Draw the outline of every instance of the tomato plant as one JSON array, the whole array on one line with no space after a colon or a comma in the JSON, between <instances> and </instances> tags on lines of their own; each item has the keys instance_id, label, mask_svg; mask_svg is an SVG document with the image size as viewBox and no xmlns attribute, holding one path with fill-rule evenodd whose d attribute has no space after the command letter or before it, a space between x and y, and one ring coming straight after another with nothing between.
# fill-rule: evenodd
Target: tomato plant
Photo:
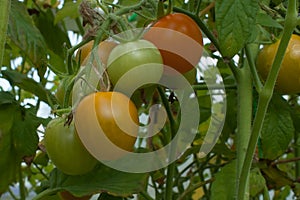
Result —
<instances>
[{"instance_id":1,"label":"tomato plant","mask_svg":"<svg viewBox=\"0 0 300 200\"><path fill-rule=\"evenodd\" d=\"M202 33L199 27L193 19L186 15L181 13L174 13L163 17L156 22L147 31L144 36L145 39L150 41L156 45L160 51L162 55L164 64L182 73L184 73L190 70L196 66L199 61L202 54L202 50L203 42ZM181 36L178 32L182 34Z\"/></svg>"},{"instance_id":2,"label":"tomato plant","mask_svg":"<svg viewBox=\"0 0 300 200\"><path fill-rule=\"evenodd\" d=\"M299 63L300 55L300 36L293 34L290 40L285 53L281 66L277 79L275 88L280 92L287 94L292 94L300 92L300 81L299 77L300 71L300 61ZM274 43L269 45L265 45L261 50L257 58L257 67L258 71L265 81L269 73L275 57L279 44L281 40L278 40Z\"/></svg>"},{"instance_id":3,"label":"tomato plant","mask_svg":"<svg viewBox=\"0 0 300 200\"><path fill-rule=\"evenodd\" d=\"M83 141L84 145L90 147L89 150L94 156L105 153L101 157L102 160L113 160L123 156L117 151L115 151L111 148L110 141L119 148L120 148L126 151L133 151L138 129L138 114L135 106L128 97L121 93L117 92L96 92L98 93L93 93L87 96L78 104L75 114L75 125L79 133L80 139ZM106 137L110 140L109 141L104 138ZM106 151L106 149L110 149L110 151Z\"/></svg>"},{"instance_id":4,"label":"tomato plant","mask_svg":"<svg viewBox=\"0 0 300 200\"><path fill-rule=\"evenodd\" d=\"M90 171L96 166L97 160L89 154L89 153L82 144L78 136L73 123L69 125L65 125L65 119L61 118L55 118L48 124L46 128L44 141L47 152L50 158L55 165L59 169L65 173L71 175L77 175L84 174Z\"/></svg>"},{"instance_id":5,"label":"tomato plant","mask_svg":"<svg viewBox=\"0 0 300 200\"><path fill-rule=\"evenodd\" d=\"M59 199L63 195L74 195L65 198L73 199L93 194L100 199L135 199L160 200L208 199L212 200L227 199L249 200L256 199L300 199L300 158L299 135L300 129L299 38L300 28L299 3L295 0L243 1L181 1L177 0L103 1L86 0L74 1L38 0L34 1L14 0L0 0L0 173L0 199L39 200ZM182 75L194 86L182 88ZM166 80L174 81L170 86L155 84ZM68 116L68 123L62 117L52 120L56 115ZM149 159L148 155L156 155L162 159ZM94 42L99 44L98 51L92 49ZM184 126L185 122L192 125L194 119L196 127ZM67 100L67 96L72 96L73 106ZM131 169L122 171L124 165ZM172 69L180 72L174 75Z\"/></svg>"},{"instance_id":6,"label":"tomato plant","mask_svg":"<svg viewBox=\"0 0 300 200\"><path fill-rule=\"evenodd\" d=\"M138 40L129 42L122 43L115 47L111 52L108 58L107 69L108 74L111 81L113 85L116 85L119 80L128 72L127 77L125 81L122 85L131 88L136 85L140 83L147 82L148 80L154 83L158 82L161 76L163 71L162 58L158 50L151 42L144 40ZM131 77L135 77L134 79Z\"/></svg>"}]
</instances>

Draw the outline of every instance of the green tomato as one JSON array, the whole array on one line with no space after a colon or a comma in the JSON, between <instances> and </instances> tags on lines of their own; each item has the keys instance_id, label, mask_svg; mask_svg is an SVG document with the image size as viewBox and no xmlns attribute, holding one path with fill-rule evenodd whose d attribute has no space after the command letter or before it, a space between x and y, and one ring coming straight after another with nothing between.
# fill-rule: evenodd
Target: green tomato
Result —
<instances>
[{"instance_id":1,"label":"green tomato","mask_svg":"<svg viewBox=\"0 0 300 200\"><path fill-rule=\"evenodd\" d=\"M190 70L189 71L184 73L183 75L191 85L195 84L196 82L197 73L197 69L195 68L194 68Z\"/></svg>"},{"instance_id":2,"label":"green tomato","mask_svg":"<svg viewBox=\"0 0 300 200\"><path fill-rule=\"evenodd\" d=\"M96 166L97 160L93 157L90 154L83 145L80 140L75 129L73 121L70 125L64 125L65 121L64 118L57 118L50 121L46 128L44 141L47 153L49 157L59 170L60 170L66 174L71 175L77 175L84 174L90 171Z\"/></svg>"},{"instance_id":3,"label":"green tomato","mask_svg":"<svg viewBox=\"0 0 300 200\"><path fill-rule=\"evenodd\" d=\"M119 44L112 50L108 58L107 70L111 83L116 86L117 82L122 79L122 81L119 86L120 89L132 88L136 88L144 85L148 85L152 83L157 83L160 79L163 73L163 68L162 59L161 55L159 51L151 42L144 40L138 40Z\"/></svg>"}]
</instances>

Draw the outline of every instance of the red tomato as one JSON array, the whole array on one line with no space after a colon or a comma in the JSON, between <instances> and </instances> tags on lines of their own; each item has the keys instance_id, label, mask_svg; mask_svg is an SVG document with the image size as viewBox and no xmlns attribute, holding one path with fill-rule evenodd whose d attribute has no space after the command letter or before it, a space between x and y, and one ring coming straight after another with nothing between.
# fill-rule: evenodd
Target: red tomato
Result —
<instances>
[{"instance_id":1,"label":"red tomato","mask_svg":"<svg viewBox=\"0 0 300 200\"><path fill-rule=\"evenodd\" d=\"M173 13L175 14L170 14L160 19L145 33L144 38L150 41L155 44L160 51L163 58L163 63L168 66L182 73L190 71L199 61L202 55L203 37L200 29L194 20L188 16L184 14L180 13ZM165 68L165 72L167 71Z\"/></svg>"}]
</instances>

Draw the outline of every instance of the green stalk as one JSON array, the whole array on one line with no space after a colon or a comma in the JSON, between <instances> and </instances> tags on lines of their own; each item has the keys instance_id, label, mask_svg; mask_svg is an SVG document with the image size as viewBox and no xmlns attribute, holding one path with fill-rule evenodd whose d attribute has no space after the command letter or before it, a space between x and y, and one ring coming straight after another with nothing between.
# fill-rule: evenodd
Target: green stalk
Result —
<instances>
[{"instance_id":1,"label":"green stalk","mask_svg":"<svg viewBox=\"0 0 300 200\"><path fill-rule=\"evenodd\" d=\"M198 0L197 3L195 14L195 15L199 16L200 11L201 7L202 0Z\"/></svg>"},{"instance_id":2,"label":"green stalk","mask_svg":"<svg viewBox=\"0 0 300 200\"><path fill-rule=\"evenodd\" d=\"M297 180L300 176L300 161L296 161L295 164L295 177ZM298 145L295 148L295 157L299 157L300 155L300 149ZM294 133L294 138L295 144L299 139L299 133L300 132L296 131Z\"/></svg>"},{"instance_id":3,"label":"green stalk","mask_svg":"<svg viewBox=\"0 0 300 200\"><path fill-rule=\"evenodd\" d=\"M167 15L171 13L173 9L173 0L168 0L168 6L166 14Z\"/></svg>"},{"instance_id":4,"label":"green stalk","mask_svg":"<svg viewBox=\"0 0 300 200\"><path fill-rule=\"evenodd\" d=\"M186 196L191 193L195 191L197 189L201 187L203 187L207 184L212 183L214 180L214 178L210 178L212 179L208 179L208 180L196 183L193 185L192 185L185 190L177 199L178 200L182 200L186 199Z\"/></svg>"},{"instance_id":5,"label":"green stalk","mask_svg":"<svg viewBox=\"0 0 300 200\"><path fill-rule=\"evenodd\" d=\"M18 199L11 189L9 188L8 187L8 192L13 200L18 200Z\"/></svg>"},{"instance_id":6,"label":"green stalk","mask_svg":"<svg viewBox=\"0 0 300 200\"><path fill-rule=\"evenodd\" d=\"M79 18L77 17L75 20L77 26L81 35L84 35L85 32L81 24L81 22Z\"/></svg>"},{"instance_id":7,"label":"green stalk","mask_svg":"<svg viewBox=\"0 0 300 200\"><path fill-rule=\"evenodd\" d=\"M85 40L80 42L80 43L74 46L69 49L68 48L67 55L67 66L66 70L69 75L72 75L73 74L72 59L74 52L80 47L92 40L92 38L89 38Z\"/></svg>"},{"instance_id":8,"label":"green stalk","mask_svg":"<svg viewBox=\"0 0 300 200\"><path fill-rule=\"evenodd\" d=\"M133 11L138 10L140 9L143 4L147 3L147 0L141 0L140 2L136 4L131 6L123 7L115 12L114 14L120 16L124 14L126 14Z\"/></svg>"},{"instance_id":9,"label":"green stalk","mask_svg":"<svg viewBox=\"0 0 300 200\"><path fill-rule=\"evenodd\" d=\"M246 154L247 148L251 133L252 111L252 81L250 69L248 62L244 60L243 66L238 72L237 77L236 75L237 81L238 91L238 107L237 120L238 118L237 125L236 143L237 159L237 165L236 184L239 185L239 178L241 174L242 168ZM245 185L248 185L248 175L247 173L246 181ZM244 195L245 199L248 199L247 195Z\"/></svg>"},{"instance_id":10,"label":"green stalk","mask_svg":"<svg viewBox=\"0 0 300 200\"><path fill-rule=\"evenodd\" d=\"M263 195L263 200L270 200L269 190L268 189L266 185L264 186Z\"/></svg>"},{"instance_id":11,"label":"green stalk","mask_svg":"<svg viewBox=\"0 0 300 200\"><path fill-rule=\"evenodd\" d=\"M153 200L153 199L147 192L143 191L139 193L141 194L140 195L146 200Z\"/></svg>"},{"instance_id":12,"label":"green stalk","mask_svg":"<svg viewBox=\"0 0 300 200\"><path fill-rule=\"evenodd\" d=\"M22 172L22 168L20 164L18 171L19 179L19 186L20 196L20 200L24 200L26 199L25 188L23 177Z\"/></svg>"},{"instance_id":13,"label":"green stalk","mask_svg":"<svg viewBox=\"0 0 300 200\"><path fill-rule=\"evenodd\" d=\"M248 146L245 160L243 166L242 171L237 189L238 192L237 199L242 200L244 199L244 195L246 191L248 175L250 171L252 160L259 135L262 127L269 103L272 97L275 84L285 52L289 41L295 27L297 23L297 15L298 15L297 11L296 0L289 0L287 13L282 38L280 43L270 72L267 78L266 83L259 94L258 106L256 115L254 120L252 132Z\"/></svg>"},{"instance_id":14,"label":"green stalk","mask_svg":"<svg viewBox=\"0 0 300 200\"><path fill-rule=\"evenodd\" d=\"M257 71L256 68L255 60L254 56L258 50L258 44L248 44L245 49L246 51L247 60L249 64L250 68L254 83L256 89L258 93L260 92L263 86Z\"/></svg>"},{"instance_id":15,"label":"green stalk","mask_svg":"<svg viewBox=\"0 0 300 200\"><path fill-rule=\"evenodd\" d=\"M162 102L166 110L168 118L170 122L171 132L171 134L169 138L167 138L168 142L167 140L168 144L176 134L176 129L177 125L176 122L173 117L171 109L169 105L169 103L165 95L164 90L160 87L158 87L158 91L162 100ZM170 164L167 169L167 176L165 192L165 200L170 200L172 199L173 189L173 181L176 170L176 162L174 162ZM173 160L174 156L175 156L176 150L175 151L176 146L172 145L171 144L170 154L169 156L170 160Z\"/></svg>"},{"instance_id":16,"label":"green stalk","mask_svg":"<svg viewBox=\"0 0 300 200\"><path fill-rule=\"evenodd\" d=\"M47 189L43 191L40 193L36 195L38 196L36 196L31 200L39 200L45 198L43 197L49 196L58 192L59 191L61 190L59 189Z\"/></svg>"},{"instance_id":17,"label":"green stalk","mask_svg":"<svg viewBox=\"0 0 300 200\"><path fill-rule=\"evenodd\" d=\"M6 36L9 17L10 7L11 1L9 0L0 0L1 9L0 12L0 67L2 66L4 51L5 44L6 40Z\"/></svg>"}]
</instances>

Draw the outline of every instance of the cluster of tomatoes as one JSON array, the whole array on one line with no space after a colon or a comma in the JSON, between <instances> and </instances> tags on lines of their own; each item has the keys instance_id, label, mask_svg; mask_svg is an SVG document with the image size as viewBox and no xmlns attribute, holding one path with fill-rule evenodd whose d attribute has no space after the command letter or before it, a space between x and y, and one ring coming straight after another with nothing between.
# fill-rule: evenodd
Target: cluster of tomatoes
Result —
<instances>
[{"instance_id":1,"label":"cluster of tomatoes","mask_svg":"<svg viewBox=\"0 0 300 200\"><path fill-rule=\"evenodd\" d=\"M84 174L92 170L98 162L94 155L90 155L93 149L87 149L85 143L88 142L94 142L107 149L104 159L116 159L123 155L117 155L113 153L109 153L109 146L102 137L99 141L95 139L94 132L101 130L111 142L120 148L127 151L133 151L138 131L138 110L134 103L125 95L120 92L114 91L102 91L89 94L80 101L74 113L74 121L66 125L64 117L53 119L47 126L44 140L48 155L57 168L68 175L79 175ZM116 86L126 73L132 72L126 84L121 84L119 88L126 87L133 87L141 81L151 82L159 81L163 74L172 75L168 68L169 67L189 78L194 79L196 72L195 67L199 61L202 54L203 39L201 31L196 23L189 17L180 13L174 13L163 17L153 24L145 33L142 39L138 39L133 41L117 43L112 41L104 41L99 44L97 54L101 61L106 67L107 74L112 85ZM276 85L276 89L284 93L295 93L300 92L299 65L299 52L290 49L300 48L300 36L293 35L290 42L280 70ZM258 55L257 62L257 69L262 78L266 79L271 67L279 42L267 46L262 49ZM81 61L84 66L92 52L93 40L78 50L77 59ZM57 93L58 99L62 104L63 94ZM134 73L134 69L138 66L143 66L142 71L138 70ZM191 43L184 41L179 38L190 38ZM119 127L120 123L127 127L125 131ZM148 63L157 65L155 68L149 67ZM77 131L81 133L85 131L89 133L84 136ZM113 95L117 100L112 104ZM61 81L61 85L66 84ZM130 131L130 135L126 134Z\"/></svg>"},{"instance_id":2,"label":"cluster of tomatoes","mask_svg":"<svg viewBox=\"0 0 300 200\"><path fill-rule=\"evenodd\" d=\"M91 171L99 161L90 153L91 149L86 148L83 139L87 142L95 142L103 148L107 145L103 137L100 141L96 140L93 134L93 130L102 131L110 141L120 148L127 151L133 151L138 131L138 110L130 98L120 92L114 91L102 91L89 94L82 99L74 110L74 121L67 124L64 117L53 119L47 126L44 140L47 152L50 158L57 168L63 172L70 175L80 175ZM191 18L186 15L178 13L174 13L161 18L146 31L142 39L138 39L133 41L116 43L116 42L106 40L99 44L97 55L105 66L107 66L106 71L112 85L116 86L119 80L130 71L137 74L130 75L130 79L134 81L138 79L156 82L161 78L164 73L169 73L165 66L169 66L187 77L192 75L195 80L195 67L199 61L202 54L203 39L201 31L198 26ZM90 56L92 51L93 41L91 41L78 50L77 59L82 61L83 66ZM180 37L189 38L198 49L192 48L184 42L180 42ZM115 159L121 156L110 153L108 148L105 159ZM133 72L136 67L143 67L144 74L139 70ZM137 82L126 83L126 87L132 83L132 88ZM180 47L180 53L171 50ZM125 127L126 131L119 127L120 124ZM102 129L97 129L98 125ZM177 46L173 45L177 42ZM130 131L130 135L126 134Z\"/></svg>"}]
</instances>

